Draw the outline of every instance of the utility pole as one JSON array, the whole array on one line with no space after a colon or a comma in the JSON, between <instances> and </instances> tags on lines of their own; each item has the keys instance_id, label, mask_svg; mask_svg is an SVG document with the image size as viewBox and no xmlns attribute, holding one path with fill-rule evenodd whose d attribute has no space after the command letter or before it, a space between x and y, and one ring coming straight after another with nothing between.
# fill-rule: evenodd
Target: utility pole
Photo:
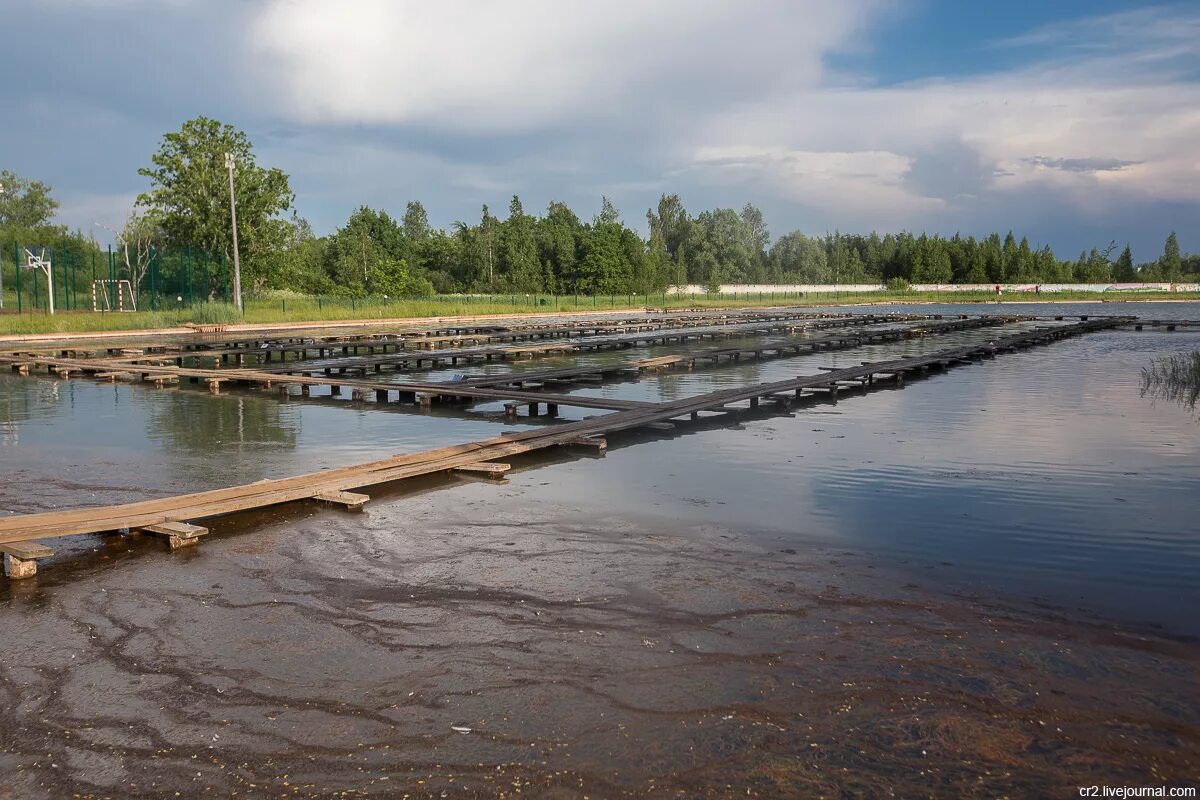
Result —
<instances>
[{"instance_id":1,"label":"utility pole","mask_svg":"<svg viewBox=\"0 0 1200 800\"><path fill-rule=\"evenodd\" d=\"M242 309L242 297L240 277L240 264L238 248L235 195L234 188L234 178L235 158L232 153L225 153L225 163L228 173L231 213L233 261L234 267L233 285L234 303L240 312Z\"/></svg>"}]
</instances>

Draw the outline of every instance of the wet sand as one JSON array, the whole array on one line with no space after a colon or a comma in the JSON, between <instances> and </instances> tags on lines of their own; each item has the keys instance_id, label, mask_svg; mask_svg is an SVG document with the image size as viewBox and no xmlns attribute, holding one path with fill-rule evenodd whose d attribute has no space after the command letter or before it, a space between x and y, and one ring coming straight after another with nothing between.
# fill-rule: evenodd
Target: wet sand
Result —
<instances>
[{"instance_id":1,"label":"wet sand","mask_svg":"<svg viewBox=\"0 0 1200 800\"><path fill-rule=\"evenodd\" d=\"M935 568L894 571L859 553L783 541L778 532L746 530L621 509L621 497L599 498L607 513L564 505L537 494L541 478L530 472L516 488L463 480L451 490L380 497L360 516L300 506L213 523L214 534L193 550L170 553L140 536L93 538L62 552L32 582L0 584L1 797L678 797L1076 797L1079 785L1192 785L1200 779L1200 642L1114 626L1072 610L946 593Z\"/></svg>"}]
</instances>

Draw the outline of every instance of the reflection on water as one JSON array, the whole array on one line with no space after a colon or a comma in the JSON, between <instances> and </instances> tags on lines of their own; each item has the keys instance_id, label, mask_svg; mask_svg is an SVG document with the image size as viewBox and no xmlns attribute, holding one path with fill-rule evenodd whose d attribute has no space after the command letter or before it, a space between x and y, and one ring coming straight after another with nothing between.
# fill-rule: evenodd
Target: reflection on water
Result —
<instances>
[{"instance_id":1,"label":"reflection on water","mask_svg":"<svg viewBox=\"0 0 1200 800\"><path fill-rule=\"evenodd\" d=\"M1200 351L1193 351L1189 353L1176 353L1154 358L1149 366L1142 369L1142 395L1179 404L1194 412L1197 402L1200 397Z\"/></svg>"},{"instance_id":2,"label":"reflection on water","mask_svg":"<svg viewBox=\"0 0 1200 800\"><path fill-rule=\"evenodd\" d=\"M621 509L683 526L708 523L736 528L775 548L804 552L805 545L842 548L911 574L924 587L1037 600L1200 635L1192 610L1200 605L1200 540L1194 522L1200 478L1200 441L1188 409L1142 396L1141 372L1157 355L1200 348L1200 332L1117 332L1094 334L960 368L903 387L798 410L789 415L746 420L736 427L682 428L678 436L645 440L615 437L608 459L570 461L512 475L512 491L527 492L531 510L547 498L589 514ZM511 428L484 416L500 404L487 404L461 415L429 415L332 399L280 402L274 393L235 392L217 397L189 388L157 391L144 386L0 377L0 455L5 463L0 508L12 512L122 501L277 477L497 434ZM572 389L587 395L657 401L975 342L994 339L1001 331L987 329L817 354L647 375L640 380ZM676 343L505 365L470 365L420 376L443 381L453 370L471 374L624 361L685 349ZM1006 302L1002 311L1047 314L1137 313L1154 318L1200 318L1200 305L1106 304L1020 307ZM915 305L885 310L954 313L959 309ZM568 420L594 415L596 411L562 408ZM717 345L762 344L763 339L730 339Z\"/></svg>"}]
</instances>

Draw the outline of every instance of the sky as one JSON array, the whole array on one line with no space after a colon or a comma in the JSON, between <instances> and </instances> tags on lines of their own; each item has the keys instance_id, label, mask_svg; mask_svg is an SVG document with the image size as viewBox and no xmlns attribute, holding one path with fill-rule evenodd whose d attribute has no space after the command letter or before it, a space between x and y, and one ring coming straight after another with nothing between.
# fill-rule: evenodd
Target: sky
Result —
<instances>
[{"instance_id":1,"label":"sky","mask_svg":"<svg viewBox=\"0 0 1200 800\"><path fill-rule=\"evenodd\" d=\"M363 204L400 215L409 199L420 199L435 226L478 220L482 203L503 216L514 193L528 212L560 199L589 219L607 195L637 229L662 193L679 193L689 211L754 204L762 209L773 234L912 230L979 235L1011 229L1072 259L1084 248L1131 243L1138 262L1158 257L1168 232L1176 229L1184 252L1200 252L1200 9L1194 5L1069 0L966 3L956 0L606 0L514 0L510 2L378 0L1 0L6 37L0 52L0 167L50 184L61 204L58 222L106 236L101 226L118 227L147 181L138 175L163 135L199 114L233 124L249 133L260 163L289 173L297 210L319 234L332 232Z\"/></svg>"}]
</instances>

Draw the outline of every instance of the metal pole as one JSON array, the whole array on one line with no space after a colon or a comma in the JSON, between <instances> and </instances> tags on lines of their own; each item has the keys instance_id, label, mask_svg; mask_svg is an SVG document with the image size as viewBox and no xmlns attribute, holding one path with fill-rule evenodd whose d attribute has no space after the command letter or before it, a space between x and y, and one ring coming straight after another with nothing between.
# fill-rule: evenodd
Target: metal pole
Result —
<instances>
[{"instance_id":1,"label":"metal pole","mask_svg":"<svg viewBox=\"0 0 1200 800\"><path fill-rule=\"evenodd\" d=\"M55 311L54 300L53 273L53 258L51 255L51 263L46 267L47 283L48 311L49 315L53 315Z\"/></svg>"},{"instance_id":2,"label":"metal pole","mask_svg":"<svg viewBox=\"0 0 1200 800\"><path fill-rule=\"evenodd\" d=\"M238 248L235 193L234 188L234 173L235 159L232 153L226 153L225 159L228 173L230 195L232 238L232 244L234 267L233 286L235 306L242 311L242 299L240 275L240 264Z\"/></svg>"},{"instance_id":3,"label":"metal pole","mask_svg":"<svg viewBox=\"0 0 1200 800\"><path fill-rule=\"evenodd\" d=\"M19 316L22 312L22 286L20 266L19 261L20 247L19 243L14 243L14 261L17 290L18 312Z\"/></svg>"}]
</instances>

